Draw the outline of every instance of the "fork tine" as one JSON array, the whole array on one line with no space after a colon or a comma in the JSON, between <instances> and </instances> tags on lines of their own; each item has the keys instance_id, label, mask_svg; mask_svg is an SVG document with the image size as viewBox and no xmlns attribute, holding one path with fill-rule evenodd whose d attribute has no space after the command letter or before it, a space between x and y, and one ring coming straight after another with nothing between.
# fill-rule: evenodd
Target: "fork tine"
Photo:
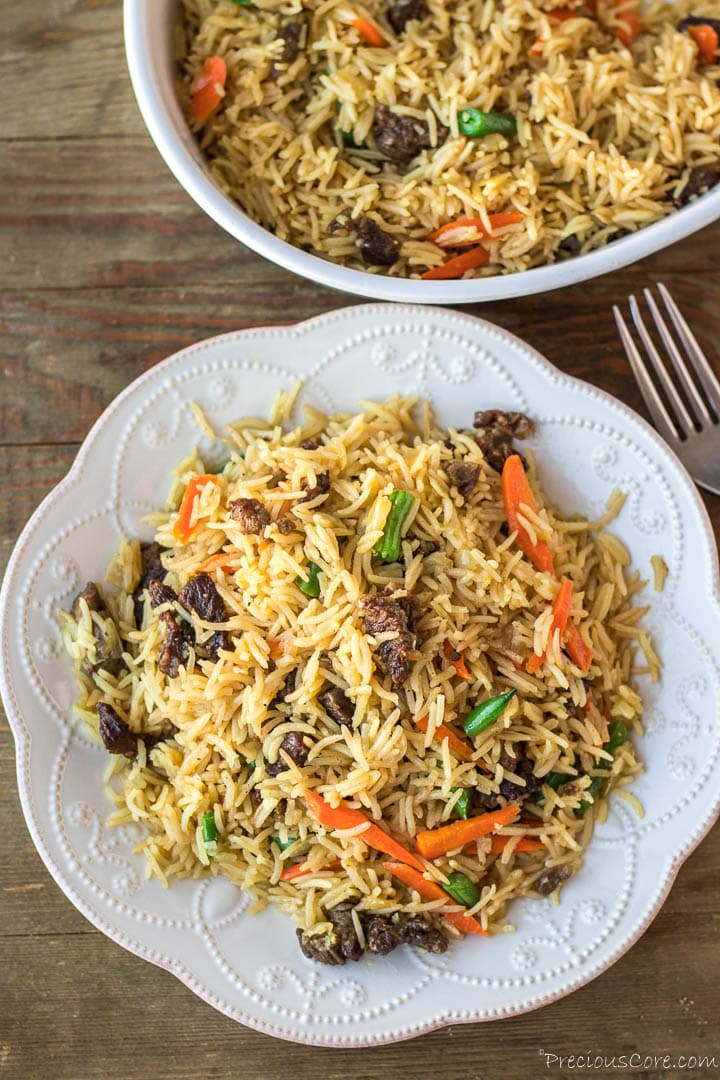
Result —
<instances>
[{"instance_id":1,"label":"fork tine","mask_svg":"<svg viewBox=\"0 0 720 1080\"><path fill-rule=\"evenodd\" d=\"M720 414L720 384L696 338L665 285L659 282L657 286L678 336L685 348L709 401L716 411Z\"/></svg>"},{"instance_id":2,"label":"fork tine","mask_svg":"<svg viewBox=\"0 0 720 1080\"><path fill-rule=\"evenodd\" d=\"M700 395L693 379L660 311L650 290L645 288L643 292L662 342L666 348L680 384L695 411L695 415L697 419L708 424L713 424L712 418L704 401Z\"/></svg>"},{"instance_id":3,"label":"fork tine","mask_svg":"<svg viewBox=\"0 0 720 1080\"><path fill-rule=\"evenodd\" d=\"M646 351L657 379L661 385L670 406L676 418L676 426L685 437L694 431L694 424L683 401L669 375L648 330L636 299L634 295L630 295L628 300L633 321Z\"/></svg>"},{"instance_id":4,"label":"fork tine","mask_svg":"<svg viewBox=\"0 0 720 1080\"><path fill-rule=\"evenodd\" d=\"M642 358L631 335L620 309L614 304L613 312L619 334L629 362L648 410L658 430L668 442L678 442L678 437L675 424L669 415L663 402L650 378Z\"/></svg>"}]
</instances>

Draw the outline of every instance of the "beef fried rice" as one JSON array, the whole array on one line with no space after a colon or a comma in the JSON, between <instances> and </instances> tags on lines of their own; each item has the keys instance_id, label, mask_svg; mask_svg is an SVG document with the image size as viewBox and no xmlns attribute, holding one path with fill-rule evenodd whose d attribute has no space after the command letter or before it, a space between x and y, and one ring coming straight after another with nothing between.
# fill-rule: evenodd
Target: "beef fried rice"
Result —
<instances>
[{"instance_id":1,"label":"beef fried rice","mask_svg":"<svg viewBox=\"0 0 720 1080\"><path fill-rule=\"evenodd\" d=\"M552 896L577 871L610 792L636 802L627 787L642 768L633 743L642 732L638 677L658 678L659 662L642 622L641 580L623 544L605 529L624 503L617 491L598 522L563 514L549 505L526 443L533 422L521 414L482 409L472 429L439 429L426 402L395 398L331 417L309 408L300 427L282 421L289 398L271 422L245 418L227 428L228 460L213 469L195 453L179 465L166 508L153 514L154 542L123 541L102 584L89 583L63 618L63 636L80 684L77 712L110 755L106 774L114 824L142 823L148 874L161 879L222 875L255 898L257 909L271 903L294 919L305 955L333 965L407 943L436 953L455 936L510 931L511 903L517 896Z\"/></svg>"}]
</instances>

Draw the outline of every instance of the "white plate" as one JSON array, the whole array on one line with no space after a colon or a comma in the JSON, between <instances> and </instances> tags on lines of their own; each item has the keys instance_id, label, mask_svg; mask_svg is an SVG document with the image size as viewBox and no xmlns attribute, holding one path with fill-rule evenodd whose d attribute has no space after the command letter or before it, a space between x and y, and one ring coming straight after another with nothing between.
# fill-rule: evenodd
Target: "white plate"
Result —
<instances>
[{"instance_id":1,"label":"white plate","mask_svg":"<svg viewBox=\"0 0 720 1080\"><path fill-rule=\"evenodd\" d=\"M294 327L241 331L192 346L147 372L120 395L91 430L68 477L48 496L24 530L12 557L0 599L2 690L16 742L20 794L31 833L45 863L66 895L91 922L119 944L176 974L204 1000L239 1021L280 1037L324 1045L368 1045L407 1038L447 1023L491 1019L524 1012L563 996L598 975L628 949L657 913L682 862L714 821L720 807L720 605L715 545L702 504L687 475L653 431L617 401L557 371L521 341L481 320L436 309L376 305L348 308ZM431 397L442 420L469 424L474 408L498 406L527 411L540 422L536 443L544 488L563 509L596 515L615 486L630 494L615 530L648 576L650 555L660 553L670 567L667 585L648 620L666 667L661 685L642 687L647 707L647 737L639 742L647 770L634 787L647 812L643 821L617 796L576 877L565 887L559 908L546 900L517 902L511 912L516 934L464 941L441 957L425 957L407 947L384 959L332 970L305 960L298 950L292 922L271 910L251 918L244 895L222 880L176 883L168 890L144 879L141 858L132 854L135 830L107 830L101 776L105 756L72 720L73 680L59 643L56 616L87 579L99 579L121 535L144 533L140 517L164 498L170 469L198 437L187 403L198 400L216 426L241 414L266 414L277 390L303 377L302 398L324 409L348 408L364 397L416 391Z\"/></svg>"},{"instance_id":2,"label":"white plate","mask_svg":"<svg viewBox=\"0 0 720 1080\"><path fill-rule=\"evenodd\" d=\"M720 185L669 216L593 252L554 264L511 274L465 280L425 281L372 273L339 265L281 240L246 215L214 182L197 140L190 131L177 98L177 75L173 29L180 20L180 0L124 0L124 35L129 71L137 102L150 135L169 169L198 206L228 233L259 254L294 273L337 290L379 300L434 304L476 303L534 294L563 287L605 274L665 248L720 218Z\"/></svg>"}]
</instances>

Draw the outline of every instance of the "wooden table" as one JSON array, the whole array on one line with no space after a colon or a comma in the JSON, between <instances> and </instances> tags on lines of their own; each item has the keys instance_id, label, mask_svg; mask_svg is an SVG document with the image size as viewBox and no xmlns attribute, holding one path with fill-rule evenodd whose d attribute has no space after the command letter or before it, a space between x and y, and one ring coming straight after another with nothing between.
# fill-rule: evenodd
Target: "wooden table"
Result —
<instances>
[{"instance_id":1,"label":"wooden table","mask_svg":"<svg viewBox=\"0 0 720 1080\"><path fill-rule=\"evenodd\" d=\"M120 4L114 0L26 0L2 5L4 54L0 69L0 315L3 378L0 402L0 533L2 566L30 512L67 471L83 437L102 410L132 379L175 350L209 335L251 325L295 321L354 301L293 277L242 248L201 214L169 175L145 132L130 90L123 57ZM409 1043L366 1051L321 1050L287 1045L237 1025L198 1000L172 976L127 953L94 930L63 896L44 868L25 829L14 778L14 746L7 724L0 716L0 1077L15 1080L105 1080L331 1078L406 1080L514 1080L576 1073L546 1066L538 1051L615 1054L714 1054L720 1063L716 1016L720 994L720 829L711 833L683 867L668 901L642 940L613 969L570 997L531 1015L493 1024L454 1027ZM560 367L602 387L643 413L643 407L618 346L609 306L648 282L665 279L711 348L720 337L720 224L652 258L600 280L550 295L472 309L521 334ZM652 1077L676 1073L616 1069L606 1075ZM720 499L705 500L716 527L720 526ZM685 1069L683 1078L709 1074Z\"/></svg>"}]
</instances>

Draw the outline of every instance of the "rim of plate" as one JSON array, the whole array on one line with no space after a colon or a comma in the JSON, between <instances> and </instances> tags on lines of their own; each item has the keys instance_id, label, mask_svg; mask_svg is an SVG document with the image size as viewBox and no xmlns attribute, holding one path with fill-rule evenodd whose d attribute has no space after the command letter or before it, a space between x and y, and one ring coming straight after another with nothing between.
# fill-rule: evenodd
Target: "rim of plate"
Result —
<instances>
[{"instance_id":1,"label":"rim of plate","mask_svg":"<svg viewBox=\"0 0 720 1080\"><path fill-rule=\"evenodd\" d=\"M23 773L31 739L17 704L6 653L11 586L19 561L46 508L64 496L91 450L97 434L130 396L158 374L190 355L218 343L254 337L310 334L316 326L340 321L350 314L372 316L392 311L393 317L418 313L424 317L428 310L417 305L355 304L295 323L249 328L208 337L177 351L142 374L115 397L90 428L67 474L43 499L22 530L12 550L0 591L0 692L15 742L18 788L24 817L37 851L57 885L82 915L108 938L135 955L172 973L202 1000L235 1021L268 1035L299 1044L330 1048L364 1048L408 1040L449 1025L486 1022L529 1013L570 995L609 969L641 938L661 909L682 865L720 817L720 786L712 806L672 858L664 876L635 925L606 956L564 986L525 1003L488 1010L436 1010L423 1021L391 1033L358 1038L306 1036L269 1024L222 1000L179 960L162 956L105 920L75 889L46 846L29 785L29 773ZM582 379L566 374L520 337L483 318L441 308L431 308L434 314L485 329L510 344L555 383L568 383L620 414L651 438L692 498L703 536L711 554L712 580L711 599L720 612L720 562L710 518L697 489L685 467L651 425L621 401Z\"/></svg>"},{"instance_id":2,"label":"rim of plate","mask_svg":"<svg viewBox=\"0 0 720 1080\"><path fill-rule=\"evenodd\" d=\"M335 264L280 240L254 221L218 188L193 152L194 140L175 98L169 105L152 58L147 22L151 7L158 0L124 0L124 31L127 62L136 101L148 131L171 173L196 203L220 227L260 255L295 274L331 288L371 299L419 304L444 304L477 303L535 294L589 280L625 266L689 236L720 217L720 185L683 208L654 223L597 250L557 264L487 278L441 282L426 281L372 274Z\"/></svg>"}]
</instances>

